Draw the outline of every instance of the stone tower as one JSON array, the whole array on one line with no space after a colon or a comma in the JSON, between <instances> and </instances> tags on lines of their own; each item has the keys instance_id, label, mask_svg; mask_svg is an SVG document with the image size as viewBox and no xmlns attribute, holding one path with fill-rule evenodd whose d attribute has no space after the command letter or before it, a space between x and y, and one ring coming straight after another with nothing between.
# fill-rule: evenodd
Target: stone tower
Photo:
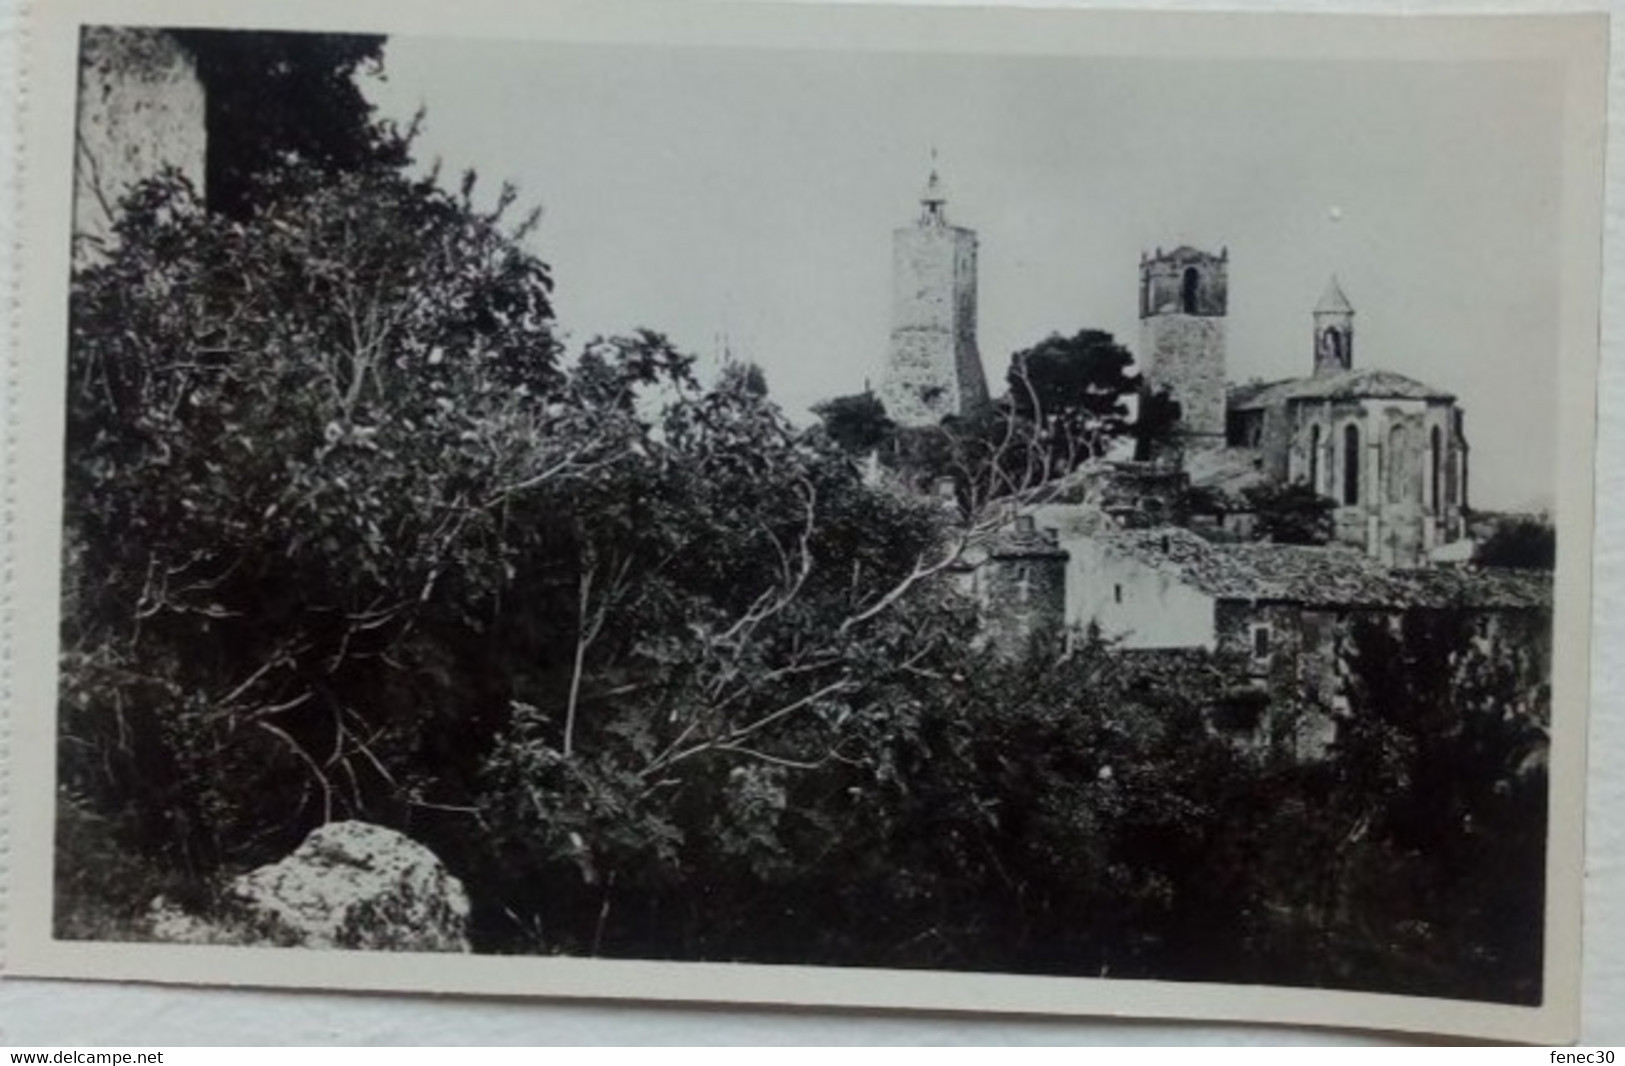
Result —
<instances>
[{"instance_id":1,"label":"stone tower","mask_svg":"<svg viewBox=\"0 0 1625 1066\"><path fill-rule=\"evenodd\" d=\"M1058 634L1065 628L1065 583L1069 553L1060 547L1056 529L1039 529L1032 514L1016 515L1011 526L1002 531L990 546L981 581L985 621L994 648L1007 657L1020 657L1040 636Z\"/></svg>"},{"instance_id":2,"label":"stone tower","mask_svg":"<svg viewBox=\"0 0 1625 1066\"><path fill-rule=\"evenodd\" d=\"M889 358L879 395L893 421L904 426L936 425L946 416L967 413L988 403L987 385L976 343L977 282L976 277L977 238L973 231L948 224L945 212L945 194L934 168L921 198L921 213L914 225L894 231L892 325Z\"/></svg>"},{"instance_id":3,"label":"stone tower","mask_svg":"<svg viewBox=\"0 0 1625 1066\"><path fill-rule=\"evenodd\" d=\"M78 267L100 260L112 244L121 200L140 183L173 166L201 192L204 188L206 164L205 92L192 58L168 31L141 28L85 27L80 42L74 181L73 256Z\"/></svg>"},{"instance_id":4,"label":"stone tower","mask_svg":"<svg viewBox=\"0 0 1625 1066\"><path fill-rule=\"evenodd\" d=\"M1314 377L1338 373L1352 369L1353 309L1333 274L1313 311L1314 327Z\"/></svg>"},{"instance_id":5,"label":"stone tower","mask_svg":"<svg viewBox=\"0 0 1625 1066\"><path fill-rule=\"evenodd\" d=\"M1225 441L1226 390L1225 369L1228 253L1223 248L1217 256L1184 245L1166 253L1160 248L1151 256L1142 255L1140 270L1141 364L1147 390L1154 393L1165 389L1180 406L1180 438L1185 448L1220 447Z\"/></svg>"}]
</instances>

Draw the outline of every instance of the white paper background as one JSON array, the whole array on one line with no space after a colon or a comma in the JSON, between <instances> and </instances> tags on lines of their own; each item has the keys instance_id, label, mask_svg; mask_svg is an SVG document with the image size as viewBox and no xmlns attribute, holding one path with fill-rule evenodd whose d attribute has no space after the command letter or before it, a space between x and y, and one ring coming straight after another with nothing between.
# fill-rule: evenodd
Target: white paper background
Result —
<instances>
[{"instance_id":1,"label":"white paper background","mask_svg":"<svg viewBox=\"0 0 1625 1066\"><path fill-rule=\"evenodd\" d=\"M1180 1024L651 1007L341 994L255 992L0 979L0 1045L485 1044L705 1043L1222 1044L1383 1043L1381 1035L1279 1028ZM1625 657L1612 653L1625 639L1625 463L1610 460L1625 446L1625 288L1616 283L1625 267L1625 0L1588 3L1464 3L1445 0L1327 4L1190 0L1154 6L1190 10L1340 10L1372 13L1611 10L1615 17L1610 78L1610 140L1599 440L1598 514L1586 897L1586 940L1582 1044L1625 1044L1625 822ZM10 180L20 164L14 113L0 103L0 307L11 308L16 274L14 196ZM0 102L19 100L19 0L0 0ZM0 632L0 694L4 694L8 649ZM5 752L0 748L0 803L4 800ZM0 869L4 866L5 836L0 823ZM0 345L10 346L9 329L0 330Z\"/></svg>"}]
</instances>

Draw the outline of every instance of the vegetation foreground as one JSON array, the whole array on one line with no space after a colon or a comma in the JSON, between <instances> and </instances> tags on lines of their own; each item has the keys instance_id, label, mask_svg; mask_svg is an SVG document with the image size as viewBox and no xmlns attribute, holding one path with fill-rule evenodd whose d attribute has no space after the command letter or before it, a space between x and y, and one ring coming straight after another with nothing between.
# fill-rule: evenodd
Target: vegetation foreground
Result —
<instances>
[{"instance_id":1,"label":"vegetation foreground","mask_svg":"<svg viewBox=\"0 0 1625 1066\"><path fill-rule=\"evenodd\" d=\"M1232 664L1210 655L1131 655L1080 634L1013 659L990 650L947 575L980 508L1000 498L1013 451L975 426L898 461L930 478L956 476L959 510L863 476L869 434L792 426L750 366L702 386L691 359L651 332L563 351L552 331L551 274L508 218L511 192L482 210L467 179L456 192L405 174L394 154L340 169L269 163L233 212L207 210L182 180L150 182L126 203L116 245L75 278L69 376L56 931L60 937L128 937L158 894L207 914L226 878L286 854L314 827L349 817L396 828L431 848L470 889L475 950L1300 984L1521 1002L1540 1000L1547 694L1516 692L1449 613L1363 628L1347 650L1347 714L1326 758L1299 760L1285 741L1298 708L1277 703L1262 743L1240 746L1214 725L1215 704L1238 683Z\"/></svg>"}]
</instances>

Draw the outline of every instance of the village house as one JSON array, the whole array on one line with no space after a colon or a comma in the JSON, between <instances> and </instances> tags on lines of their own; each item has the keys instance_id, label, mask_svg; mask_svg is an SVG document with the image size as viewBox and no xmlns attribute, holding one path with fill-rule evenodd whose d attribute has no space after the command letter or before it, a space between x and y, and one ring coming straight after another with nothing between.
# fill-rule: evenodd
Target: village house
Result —
<instances>
[{"instance_id":1,"label":"village house","mask_svg":"<svg viewBox=\"0 0 1625 1066\"><path fill-rule=\"evenodd\" d=\"M1032 514L1017 514L1010 523L967 550L954 571L961 590L977 604L984 634L991 645L1002 654L1015 657L1042 638L1065 639L1069 552L1060 546L1055 528L1039 528Z\"/></svg>"},{"instance_id":2,"label":"village house","mask_svg":"<svg viewBox=\"0 0 1625 1066\"><path fill-rule=\"evenodd\" d=\"M1395 624L1409 612L1460 612L1480 641L1531 687L1550 675L1552 575L1540 571L1455 567L1398 570L1349 547L1216 542L1178 525L1130 529L1089 505L1048 505L1031 509L1033 527L1054 531L1056 546L1067 555L1062 623L1073 633L1091 632L1127 650L1202 650L1228 656L1273 703L1291 698L1321 711L1301 724L1300 750L1319 751L1331 738L1335 715L1342 709L1347 647L1354 627L1363 620Z\"/></svg>"}]
</instances>

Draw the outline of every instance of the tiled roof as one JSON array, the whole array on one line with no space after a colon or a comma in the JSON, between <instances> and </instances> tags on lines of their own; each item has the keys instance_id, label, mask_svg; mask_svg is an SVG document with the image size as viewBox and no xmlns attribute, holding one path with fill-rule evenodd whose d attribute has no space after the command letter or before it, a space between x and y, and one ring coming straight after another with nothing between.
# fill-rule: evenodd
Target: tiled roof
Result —
<instances>
[{"instance_id":1,"label":"tiled roof","mask_svg":"<svg viewBox=\"0 0 1625 1066\"><path fill-rule=\"evenodd\" d=\"M1108 528L1094 534L1112 552L1168 573L1214 598L1296 602L1307 606L1438 607L1496 608L1547 607L1551 601L1551 575L1542 572L1447 566L1428 570L1394 570L1351 548L1285 545L1269 543L1215 544L1179 526L1142 530Z\"/></svg>"},{"instance_id":2,"label":"tiled roof","mask_svg":"<svg viewBox=\"0 0 1625 1066\"><path fill-rule=\"evenodd\" d=\"M1360 551L1346 547L1318 547L1264 543L1224 545L1219 553L1250 573L1255 591L1240 588L1235 594L1243 598L1270 599L1329 605L1409 604L1414 598L1400 571L1391 570Z\"/></svg>"},{"instance_id":3,"label":"tiled roof","mask_svg":"<svg viewBox=\"0 0 1625 1066\"><path fill-rule=\"evenodd\" d=\"M1263 470L1261 452L1254 448L1226 447L1194 450L1186 456L1185 466L1191 485L1209 489L1216 489L1232 495L1238 495L1244 490L1270 481Z\"/></svg>"},{"instance_id":4,"label":"tiled roof","mask_svg":"<svg viewBox=\"0 0 1625 1066\"><path fill-rule=\"evenodd\" d=\"M1545 571L1490 567L1439 566L1431 569L1405 572L1405 577L1417 590L1418 596L1430 602L1463 604L1469 606L1523 607L1550 607L1552 600L1552 575Z\"/></svg>"},{"instance_id":5,"label":"tiled roof","mask_svg":"<svg viewBox=\"0 0 1625 1066\"><path fill-rule=\"evenodd\" d=\"M1227 403L1229 410L1254 410L1277 406L1293 401L1347 399L1400 399L1452 401L1453 395L1398 373L1374 369L1357 369L1331 374L1291 379L1269 383L1234 386L1229 393Z\"/></svg>"},{"instance_id":6,"label":"tiled roof","mask_svg":"<svg viewBox=\"0 0 1625 1066\"><path fill-rule=\"evenodd\" d=\"M1454 400L1453 395L1397 373L1379 369L1357 369L1322 376L1299 379L1298 386L1291 391L1290 399L1382 398L1390 399Z\"/></svg>"},{"instance_id":7,"label":"tiled roof","mask_svg":"<svg viewBox=\"0 0 1625 1066\"><path fill-rule=\"evenodd\" d=\"M1259 409L1276 406L1284 402L1291 394L1293 387L1305 380L1300 377L1272 382L1253 382L1231 386L1228 395L1228 407L1232 410L1242 410Z\"/></svg>"}]
</instances>

